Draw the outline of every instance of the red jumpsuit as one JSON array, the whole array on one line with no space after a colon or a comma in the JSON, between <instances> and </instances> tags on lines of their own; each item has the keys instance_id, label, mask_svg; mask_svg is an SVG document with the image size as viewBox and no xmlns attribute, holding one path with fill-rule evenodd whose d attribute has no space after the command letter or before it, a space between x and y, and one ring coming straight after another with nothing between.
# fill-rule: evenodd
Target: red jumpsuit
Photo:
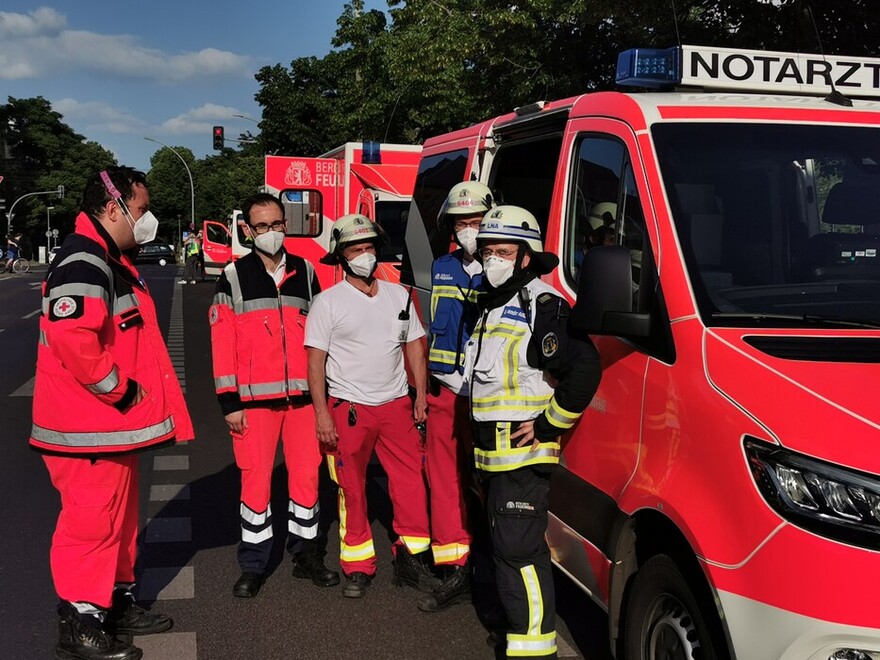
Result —
<instances>
[{"instance_id":1,"label":"red jumpsuit","mask_svg":"<svg viewBox=\"0 0 880 660\"><path fill-rule=\"evenodd\" d=\"M247 427L242 435L232 433L235 458L242 475L240 513L242 539L237 553L242 571L265 573L272 545L271 479L277 445L281 439L288 475L288 548L294 555L300 550L301 540L314 540L318 533L318 471L322 457L314 429L314 411L308 396L306 355L303 343L305 321L312 299L320 290L312 265L302 258L285 253L285 276L278 287L257 253L253 252L225 268L217 284L215 298L209 314L216 391L224 415L245 409Z\"/></svg>"},{"instance_id":2,"label":"red jumpsuit","mask_svg":"<svg viewBox=\"0 0 880 660\"><path fill-rule=\"evenodd\" d=\"M77 217L76 227L49 268L42 289L43 296L30 444L47 455L43 456L54 485L60 493L62 508L52 542L50 561L56 590L61 599L110 607L114 583L133 583L138 525L138 480L136 451L163 443L193 439L193 430L184 399L158 325L155 307L146 287L128 256L122 254L100 223L82 213ZM141 390L144 399L131 405Z\"/></svg>"}]
</instances>

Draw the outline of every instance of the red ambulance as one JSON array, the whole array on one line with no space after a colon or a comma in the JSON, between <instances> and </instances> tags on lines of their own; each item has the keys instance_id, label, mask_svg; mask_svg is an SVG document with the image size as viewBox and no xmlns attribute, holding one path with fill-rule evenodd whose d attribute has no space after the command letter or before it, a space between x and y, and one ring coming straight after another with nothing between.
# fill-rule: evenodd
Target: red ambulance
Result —
<instances>
[{"instance_id":1,"label":"red ambulance","mask_svg":"<svg viewBox=\"0 0 880 660\"><path fill-rule=\"evenodd\" d=\"M386 240L379 258L378 278L399 281L399 265L403 251L404 235L421 147L412 145L349 142L318 157L267 156L265 160L265 191L278 196L284 206L289 238L288 249L315 264L323 288L331 286L340 274L334 269L317 262L327 251L333 223L345 214L360 213L377 222L385 230ZM228 224L206 221L203 233L207 275L218 275L226 263L250 251L250 235L239 211L234 211Z\"/></svg>"},{"instance_id":2,"label":"red ambulance","mask_svg":"<svg viewBox=\"0 0 880 660\"><path fill-rule=\"evenodd\" d=\"M453 183L474 178L491 186L500 203L524 206L541 221L546 248L560 255L560 267L545 278L576 302L572 323L591 335L602 356L604 379L582 422L565 437L562 465L553 479L548 539L555 564L607 611L610 645L618 658L738 658L742 660L869 660L880 655L880 303L880 60L684 46L667 50L630 50L618 60L618 82L644 91L598 93L533 104L424 143L409 221L403 280L413 279L427 311L431 260L448 249L448 237L435 224L442 201Z\"/></svg>"}]
</instances>

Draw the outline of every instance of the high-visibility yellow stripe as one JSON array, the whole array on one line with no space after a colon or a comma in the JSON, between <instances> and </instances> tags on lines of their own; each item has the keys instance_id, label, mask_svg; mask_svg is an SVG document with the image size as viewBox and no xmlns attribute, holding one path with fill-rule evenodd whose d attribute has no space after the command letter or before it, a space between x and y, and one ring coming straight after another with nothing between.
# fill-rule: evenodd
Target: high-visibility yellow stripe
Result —
<instances>
[{"instance_id":1,"label":"high-visibility yellow stripe","mask_svg":"<svg viewBox=\"0 0 880 660\"><path fill-rule=\"evenodd\" d=\"M529 613L527 634L530 638L541 634L541 626L543 618L543 600L539 581L534 565L527 565L520 569L521 576L525 587L527 604Z\"/></svg>"},{"instance_id":2,"label":"high-visibility yellow stripe","mask_svg":"<svg viewBox=\"0 0 880 660\"><path fill-rule=\"evenodd\" d=\"M441 349L431 348L429 352L429 361L444 364L456 364L456 359L457 355L455 352L442 350Z\"/></svg>"},{"instance_id":3,"label":"high-visibility yellow stripe","mask_svg":"<svg viewBox=\"0 0 880 660\"><path fill-rule=\"evenodd\" d=\"M468 545L454 543L450 544L432 546L432 553L435 564L445 564L455 562L469 555L470 549Z\"/></svg>"},{"instance_id":4,"label":"high-visibility yellow stripe","mask_svg":"<svg viewBox=\"0 0 880 660\"><path fill-rule=\"evenodd\" d=\"M497 450L502 452L511 448L510 435L510 430L511 424L508 422L504 422L496 424L496 446Z\"/></svg>"},{"instance_id":5,"label":"high-visibility yellow stripe","mask_svg":"<svg viewBox=\"0 0 880 660\"><path fill-rule=\"evenodd\" d=\"M429 549L430 545L430 538L426 537L408 536L401 535L400 538L410 553L414 555Z\"/></svg>"},{"instance_id":6,"label":"high-visibility yellow stripe","mask_svg":"<svg viewBox=\"0 0 880 660\"><path fill-rule=\"evenodd\" d=\"M373 541L371 539L361 544L352 546L341 543L340 560L351 562L367 560L375 556Z\"/></svg>"},{"instance_id":7,"label":"high-visibility yellow stripe","mask_svg":"<svg viewBox=\"0 0 880 660\"><path fill-rule=\"evenodd\" d=\"M539 444L537 449L532 451L530 445L502 450L494 450L490 451L474 448L474 461L477 469L492 472L506 471L536 464L557 464L559 460L560 448L557 442L544 442Z\"/></svg>"},{"instance_id":8,"label":"high-visibility yellow stripe","mask_svg":"<svg viewBox=\"0 0 880 660\"><path fill-rule=\"evenodd\" d=\"M507 657L544 657L557 653L557 648L556 633L555 632L537 635L526 635L510 633L507 634Z\"/></svg>"},{"instance_id":9,"label":"high-visibility yellow stripe","mask_svg":"<svg viewBox=\"0 0 880 660\"><path fill-rule=\"evenodd\" d=\"M554 396L551 399L545 412L545 416L552 425L560 429L565 430L572 428L581 415L580 413L573 413L566 410L559 405Z\"/></svg>"}]
</instances>

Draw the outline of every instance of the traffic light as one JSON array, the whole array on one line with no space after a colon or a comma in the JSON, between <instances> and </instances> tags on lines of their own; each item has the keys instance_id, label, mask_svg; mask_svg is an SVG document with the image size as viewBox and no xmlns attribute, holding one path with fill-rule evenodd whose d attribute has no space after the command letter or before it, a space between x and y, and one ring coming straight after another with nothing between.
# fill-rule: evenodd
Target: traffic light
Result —
<instances>
[{"instance_id":1,"label":"traffic light","mask_svg":"<svg viewBox=\"0 0 880 660\"><path fill-rule=\"evenodd\" d=\"M225 145L224 130L224 126L213 126L213 150L222 150Z\"/></svg>"}]
</instances>

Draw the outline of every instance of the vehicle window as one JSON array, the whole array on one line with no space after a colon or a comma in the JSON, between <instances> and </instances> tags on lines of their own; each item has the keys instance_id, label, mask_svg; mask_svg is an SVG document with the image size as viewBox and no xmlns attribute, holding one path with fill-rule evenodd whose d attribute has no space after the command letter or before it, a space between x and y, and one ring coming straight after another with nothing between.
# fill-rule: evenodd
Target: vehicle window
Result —
<instances>
[{"instance_id":1,"label":"vehicle window","mask_svg":"<svg viewBox=\"0 0 880 660\"><path fill-rule=\"evenodd\" d=\"M445 232L438 232L437 224L438 216L448 193L452 186L464 180L468 156L468 151L463 149L452 152L423 158L420 164L413 195L413 203L425 227L435 258L447 252L449 247L449 235Z\"/></svg>"},{"instance_id":2,"label":"vehicle window","mask_svg":"<svg viewBox=\"0 0 880 660\"><path fill-rule=\"evenodd\" d=\"M767 315L787 325L813 325L823 320L880 323L880 129L850 126L725 124L658 124L651 129L671 210L702 318L708 324L768 324Z\"/></svg>"},{"instance_id":3,"label":"vehicle window","mask_svg":"<svg viewBox=\"0 0 880 660\"><path fill-rule=\"evenodd\" d=\"M383 230L386 236L381 249L379 257L379 261L401 261L404 250L406 225L410 207L410 201L377 201L375 205L376 222Z\"/></svg>"},{"instance_id":4,"label":"vehicle window","mask_svg":"<svg viewBox=\"0 0 880 660\"><path fill-rule=\"evenodd\" d=\"M214 224L206 224L206 237L209 242L217 243L223 245L229 245L229 235L225 228L220 225Z\"/></svg>"},{"instance_id":5,"label":"vehicle window","mask_svg":"<svg viewBox=\"0 0 880 660\"><path fill-rule=\"evenodd\" d=\"M496 197L498 203L520 206L530 211L537 219L542 231L542 236L546 236L546 232L555 176L561 147L562 138L560 134L553 134L534 139L525 139L507 144L503 143L494 157L489 185Z\"/></svg>"},{"instance_id":6,"label":"vehicle window","mask_svg":"<svg viewBox=\"0 0 880 660\"><path fill-rule=\"evenodd\" d=\"M287 226L286 232L288 236L309 237L316 237L321 234L322 226L322 196L319 191L311 190L285 189L279 195L284 211L284 215Z\"/></svg>"}]
</instances>

